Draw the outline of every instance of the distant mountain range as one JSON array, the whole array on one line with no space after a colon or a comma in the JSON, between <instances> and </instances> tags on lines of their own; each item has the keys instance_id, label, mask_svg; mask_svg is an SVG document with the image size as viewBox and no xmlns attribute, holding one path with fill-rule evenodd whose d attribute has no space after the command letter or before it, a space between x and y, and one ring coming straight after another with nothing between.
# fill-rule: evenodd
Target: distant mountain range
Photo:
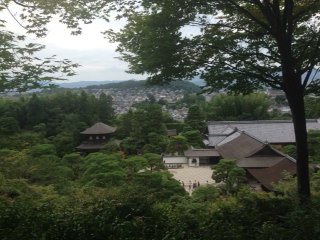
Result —
<instances>
[{"instance_id":1,"label":"distant mountain range","mask_svg":"<svg viewBox=\"0 0 320 240\"><path fill-rule=\"evenodd\" d=\"M63 88L86 88L87 86L98 85L103 85L111 83L118 83L127 81L129 80L106 80L104 81L83 81L73 82L69 82L55 83L59 86ZM205 84L204 80L202 78L201 80L199 76L195 76L191 81L188 82L194 83L196 85L200 86L204 86ZM316 79L320 79L320 72L314 69L311 75L311 80L312 78ZM131 79L130 80L138 81L140 80Z\"/></svg>"},{"instance_id":2,"label":"distant mountain range","mask_svg":"<svg viewBox=\"0 0 320 240\"><path fill-rule=\"evenodd\" d=\"M95 85L101 85L111 83L116 83L124 81L127 81L125 80L106 80L104 81L87 81L69 82L55 83L57 85L63 88L84 88L88 86Z\"/></svg>"},{"instance_id":3,"label":"distant mountain range","mask_svg":"<svg viewBox=\"0 0 320 240\"><path fill-rule=\"evenodd\" d=\"M54 83L63 88L85 88L89 86L96 85L103 85L111 83L118 83L127 81L129 80L107 80L103 81L86 81L70 82ZM188 82L190 82L196 84L194 85L203 86L205 85L203 80L198 77L196 77L192 80ZM140 80L130 79L133 80L138 81Z\"/></svg>"}]
</instances>

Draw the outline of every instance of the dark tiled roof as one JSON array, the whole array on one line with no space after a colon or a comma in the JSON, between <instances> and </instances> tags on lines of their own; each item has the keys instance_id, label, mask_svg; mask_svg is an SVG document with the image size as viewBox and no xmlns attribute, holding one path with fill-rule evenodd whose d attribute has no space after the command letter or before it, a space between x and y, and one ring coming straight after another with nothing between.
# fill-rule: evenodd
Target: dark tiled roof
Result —
<instances>
[{"instance_id":1,"label":"dark tiled roof","mask_svg":"<svg viewBox=\"0 0 320 240\"><path fill-rule=\"evenodd\" d=\"M237 161L237 166L244 168L267 168L271 167L276 164L282 161L285 157L272 157L266 156L268 157L254 157L244 158Z\"/></svg>"},{"instance_id":2,"label":"dark tiled roof","mask_svg":"<svg viewBox=\"0 0 320 240\"><path fill-rule=\"evenodd\" d=\"M237 132L232 135L228 136L231 140L222 145L221 145L215 148L220 154L223 158L229 159L233 158L240 159L244 158L263 148L266 145L257 139L251 136L246 133L241 133Z\"/></svg>"},{"instance_id":3,"label":"dark tiled roof","mask_svg":"<svg viewBox=\"0 0 320 240\"><path fill-rule=\"evenodd\" d=\"M88 128L82 132L80 133L83 134L106 134L115 132L117 128L115 127L110 126L105 124L101 122L99 122Z\"/></svg>"},{"instance_id":4,"label":"dark tiled roof","mask_svg":"<svg viewBox=\"0 0 320 240\"><path fill-rule=\"evenodd\" d=\"M244 131L257 138L270 143L295 143L295 137L294 132L293 125L292 121L288 120L258 120L256 121L224 121L208 122L208 139L210 143L209 146L215 146L219 143L221 143L221 139L216 140L215 135L223 133L228 127L235 128L241 131ZM320 123L319 119L307 119L307 129L320 129Z\"/></svg>"},{"instance_id":5,"label":"dark tiled roof","mask_svg":"<svg viewBox=\"0 0 320 240\"><path fill-rule=\"evenodd\" d=\"M190 148L184 152L184 155L187 157L217 157L221 155L215 150L213 149L195 149L191 147L192 148Z\"/></svg>"},{"instance_id":6,"label":"dark tiled roof","mask_svg":"<svg viewBox=\"0 0 320 240\"><path fill-rule=\"evenodd\" d=\"M219 146L229 142L230 141L240 136L241 134L241 132L236 132L232 134L231 134L226 137L222 138L219 138L218 140L219 142L214 146Z\"/></svg>"},{"instance_id":7,"label":"dark tiled roof","mask_svg":"<svg viewBox=\"0 0 320 240\"><path fill-rule=\"evenodd\" d=\"M237 129L230 126L227 126L227 128L221 129L218 130L221 131L222 132L219 132L208 134L208 139L209 139L206 144L208 146L216 146L222 142L225 139L229 136L236 132L237 130ZM219 129L215 129L217 130Z\"/></svg>"},{"instance_id":8,"label":"dark tiled roof","mask_svg":"<svg viewBox=\"0 0 320 240\"><path fill-rule=\"evenodd\" d=\"M272 183L277 184L282 178L283 180L283 175L284 171L288 171L291 175L295 175L296 173L296 164L292 161L286 158L285 158L273 166L268 168L258 169L247 169L250 173L253 176L267 189L271 191L273 190Z\"/></svg>"},{"instance_id":9,"label":"dark tiled roof","mask_svg":"<svg viewBox=\"0 0 320 240\"><path fill-rule=\"evenodd\" d=\"M233 158L237 159L237 165L248 170L251 175L267 189L271 191L272 189L272 183L276 183L283 178L283 171L288 171L292 175L296 175L296 165L295 160L291 158L267 144L245 132L240 134L239 132L232 134L236 136L229 135L229 137L231 140L220 146L216 147L216 150L220 153L223 158Z\"/></svg>"}]
</instances>

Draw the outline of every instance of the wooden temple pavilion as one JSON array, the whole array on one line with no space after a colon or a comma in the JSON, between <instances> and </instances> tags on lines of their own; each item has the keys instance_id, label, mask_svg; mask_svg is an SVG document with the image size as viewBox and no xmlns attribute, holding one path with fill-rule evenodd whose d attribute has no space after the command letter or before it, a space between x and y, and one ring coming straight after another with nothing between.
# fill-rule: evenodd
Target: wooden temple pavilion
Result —
<instances>
[{"instance_id":1,"label":"wooden temple pavilion","mask_svg":"<svg viewBox=\"0 0 320 240\"><path fill-rule=\"evenodd\" d=\"M111 138L113 133L115 132L117 128L112 126L107 125L101 122L97 122L97 123L80 133L82 135L83 141L80 145L75 148L75 151L80 153L87 154L92 152L96 152L100 150L103 144L107 143Z\"/></svg>"}]
</instances>

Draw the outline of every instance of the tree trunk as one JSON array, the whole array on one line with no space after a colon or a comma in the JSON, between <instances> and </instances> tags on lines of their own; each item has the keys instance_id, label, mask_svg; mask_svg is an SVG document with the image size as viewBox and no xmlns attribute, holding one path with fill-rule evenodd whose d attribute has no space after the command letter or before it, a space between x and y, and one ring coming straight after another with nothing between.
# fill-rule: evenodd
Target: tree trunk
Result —
<instances>
[{"instance_id":1,"label":"tree trunk","mask_svg":"<svg viewBox=\"0 0 320 240\"><path fill-rule=\"evenodd\" d=\"M297 157L297 174L298 194L300 203L304 203L310 199L310 190L309 173L308 152L307 133L304 103L303 87L299 83L298 77L294 77L297 79L291 78L291 83L286 86L288 87L284 89L286 94L287 99L291 110L296 141ZM294 82L297 84L292 84Z\"/></svg>"}]
</instances>

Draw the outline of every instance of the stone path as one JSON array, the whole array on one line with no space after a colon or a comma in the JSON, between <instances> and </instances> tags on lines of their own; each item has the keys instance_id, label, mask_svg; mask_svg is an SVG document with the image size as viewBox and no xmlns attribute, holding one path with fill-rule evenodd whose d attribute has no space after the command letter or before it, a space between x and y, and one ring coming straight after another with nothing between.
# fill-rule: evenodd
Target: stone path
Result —
<instances>
[{"instance_id":1,"label":"stone path","mask_svg":"<svg viewBox=\"0 0 320 240\"><path fill-rule=\"evenodd\" d=\"M173 169L169 169L169 171L173 174L175 179L181 182L181 183L184 182L184 184L186 191L189 191L189 181L193 182L195 181L200 183L200 187L202 184L202 186L206 185L208 180L208 184L212 184L216 182L211 178L212 172L213 170L209 167L211 166L188 167L188 165L186 164L182 166L184 167L183 168Z\"/></svg>"}]
</instances>

